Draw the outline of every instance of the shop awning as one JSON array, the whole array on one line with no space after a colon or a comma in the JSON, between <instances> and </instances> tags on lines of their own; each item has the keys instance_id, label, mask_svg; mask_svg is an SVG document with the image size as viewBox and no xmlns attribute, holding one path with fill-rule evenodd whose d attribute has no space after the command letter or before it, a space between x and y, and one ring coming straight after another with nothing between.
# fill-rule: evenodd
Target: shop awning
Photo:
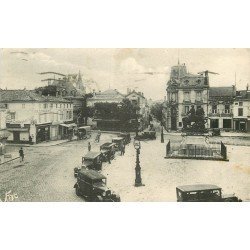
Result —
<instances>
[{"instance_id":1,"label":"shop awning","mask_svg":"<svg viewBox=\"0 0 250 250\"><path fill-rule=\"evenodd\" d=\"M17 131L22 132L27 132L30 130L27 128L7 128L8 131L13 132Z\"/></svg>"},{"instance_id":2,"label":"shop awning","mask_svg":"<svg viewBox=\"0 0 250 250\"><path fill-rule=\"evenodd\" d=\"M59 125L65 127L70 128L78 126L74 123L69 123L71 124L61 124Z\"/></svg>"}]
</instances>

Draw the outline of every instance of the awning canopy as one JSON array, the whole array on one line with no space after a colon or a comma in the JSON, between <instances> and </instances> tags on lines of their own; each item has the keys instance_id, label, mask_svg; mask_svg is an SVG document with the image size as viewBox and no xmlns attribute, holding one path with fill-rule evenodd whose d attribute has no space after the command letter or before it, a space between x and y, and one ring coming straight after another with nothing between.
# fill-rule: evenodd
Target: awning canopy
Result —
<instances>
[{"instance_id":1,"label":"awning canopy","mask_svg":"<svg viewBox=\"0 0 250 250\"><path fill-rule=\"evenodd\" d=\"M69 123L71 124L61 124L59 125L65 127L70 128L78 126L74 123Z\"/></svg>"},{"instance_id":2,"label":"awning canopy","mask_svg":"<svg viewBox=\"0 0 250 250\"><path fill-rule=\"evenodd\" d=\"M27 132L30 130L27 128L7 128L8 131L13 132L17 131L22 132Z\"/></svg>"}]
</instances>

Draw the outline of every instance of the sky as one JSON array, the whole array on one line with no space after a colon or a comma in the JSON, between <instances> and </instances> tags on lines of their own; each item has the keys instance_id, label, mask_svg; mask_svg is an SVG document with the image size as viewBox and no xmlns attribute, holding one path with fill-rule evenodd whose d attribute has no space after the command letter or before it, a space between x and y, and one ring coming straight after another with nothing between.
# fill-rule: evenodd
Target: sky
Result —
<instances>
[{"instance_id":1,"label":"sky","mask_svg":"<svg viewBox=\"0 0 250 250\"><path fill-rule=\"evenodd\" d=\"M42 72L53 71L65 74L69 74L81 72L83 79L92 79L98 84L88 87L88 92L92 89L103 91L109 88L116 89L122 93L126 93L128 88L143 92L146 97L155 100L162 100L166 94L166 84L169 79L169 76L171 67L177 64L179 57L180 63L185 63L190 73L196 73L204 70L208 70L219 73L219 75L210 75L210 86L232 86L235 82L235 72L237 89L245 89L247 84L250 83L250 49L163 49L159 48L141 49L124 48L114 49L51 49L19 49L0 49L0 88L5 89L33 89L36 87L46 85L46 82L40 82L45 77L37 73ZM146 74L149 72L154 72L154 74Z\"/></svg>"}]
</instances>

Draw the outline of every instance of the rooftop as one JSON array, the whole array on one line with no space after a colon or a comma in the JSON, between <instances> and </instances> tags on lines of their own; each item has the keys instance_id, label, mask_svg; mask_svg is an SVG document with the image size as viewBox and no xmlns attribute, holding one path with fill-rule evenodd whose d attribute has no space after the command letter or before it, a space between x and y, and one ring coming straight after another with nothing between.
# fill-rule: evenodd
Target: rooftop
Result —
<instances>
[{"instance_id":1,"label":"rooftop","mask_svg":"<svg viewBox=\"0 0 250 250\"><path fill-rule=\"evenodd\" d=\"M91 170L81 169L80 172L82 174L89 178L89 179L94 180L106 179L106 177L100 173L94 170Z\"/></svg>"},{"instance_id":2,"label":"rooftop","mask_svg":"<svg viewBox=\"0 0 250 250\"><path fill-rule=\"evenodd\" d=\"M16 102L62 102L69 103L71 102L61 97L47 96L43 96L38 94L31 90L0 90L0 101L1 103Z\"/></svg>"},{"instance_id":3,"label":"rooftop","mask_svg":"<svg viewBox=\"0 0 250 250\"><path fill-rule=\"evenodd\" d=\"M221 189L221 188L215 185L207 184L198 184L194 185L189 185L179 186L176 188L184 192L188 192L199 191L208 190Z\"/></svg>"},{"instance_id":4,"label":"rooftop","mask_svg":"<svg viewBox=\"0 0 250 250\"><path fill-rule=\"evenodd\" d=\"M90 100L93 99L112 99L123 98L124 96L124 95L120 93L120 92L115 89L108 89L108 90L101 92L96 93L93 97L94 98L90 98Z\"/></svg>"},{"instance_id":5,"label":"rooftop","mask_svg":"<svg viewBox=\"0 0 250 250\"><path fill-rule=\"evenodd\" d=\"M228 87L210 87L209 92L209 96L212 97L234 97L235 95L235 88L232 86Z\"/></svg>"}]
</instances>

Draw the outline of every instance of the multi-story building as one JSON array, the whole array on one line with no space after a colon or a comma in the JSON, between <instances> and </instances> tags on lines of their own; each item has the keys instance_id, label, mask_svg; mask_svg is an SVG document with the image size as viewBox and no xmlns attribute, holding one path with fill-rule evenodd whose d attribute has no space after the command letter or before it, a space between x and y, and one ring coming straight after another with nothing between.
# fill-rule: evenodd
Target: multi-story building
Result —
<instances>
[{"instance_id":1,"label":"multi-story building","mask_svg":"<svg viewBox=\"0 0 250 250\"><path fill-rule=\"evenodd\" d=\"M22 143L36 143L44 141L61 139L70 134L72 129L75 124L73 124L73 103L60 97L44 96L37 94L33 91L23 90L0 90L0 103L5 106L7 114L6 119L6 127L11 136L7 137L9 142Z\"/></svg>"},{"instance_id":2,"label":"multi-story building","mask_svg":"<svg viewBox=\"0 0 250 250\"><path fill-rule=\"evenodd\" d=\"M232 87L210 87L209 90L209 95L208 116L209 118L208 123L208 127L211 128L217 128L227 130L231 130L233 127L233 104L235 96L236 91L235 90L235 86L230 86Z\"/></svg>"},{"instance_id":3,"label":"multi-story building","mask_svg":"<svg viewBox=\"0 0 250 250\"><path fill-rule=\"evenodd\" d=\"M248 87L248 85L246 90L237 91L236 94L236 96L234 101L233 112L233 127L235 131L250 132L250 91Z\"/></svg>"},{"instance_id":4,"label":"multi-story building","mask_svg":"<svg viewBox=\"0 0 250 250\"><path fill-rule=\"evenodd\" d=\"M137 92L134 90L132 91L129 89L128 88L126 98L130 100L133 104L138 105L140 109L139 108L139 113L141 117L141 119L140 126L141 124L142 128L146 128L148 126L149 122L149 111L150 113L149 107L147 103L147 99L145 98L143 93L141 92Z\"/></svg>"},{"instance_id":5,"label":"multi-story building","mask_svg":"<svg viewBox=\"0 0 250 250\"><path fill-rule=\"evenodd\" d=\"M188 73L187 69L185 64L179 65L171 67L170 79L167 84L167 98L164 103L164 107L163 111L165 119L165 125L167 129L172 130L177 130L183 128L182 119L186 115L194 104L195 108L202 107L207 117L208 112L209 85L208 77L201 74L196 74L198 75Z\"/></svg>"}]
</instances>

